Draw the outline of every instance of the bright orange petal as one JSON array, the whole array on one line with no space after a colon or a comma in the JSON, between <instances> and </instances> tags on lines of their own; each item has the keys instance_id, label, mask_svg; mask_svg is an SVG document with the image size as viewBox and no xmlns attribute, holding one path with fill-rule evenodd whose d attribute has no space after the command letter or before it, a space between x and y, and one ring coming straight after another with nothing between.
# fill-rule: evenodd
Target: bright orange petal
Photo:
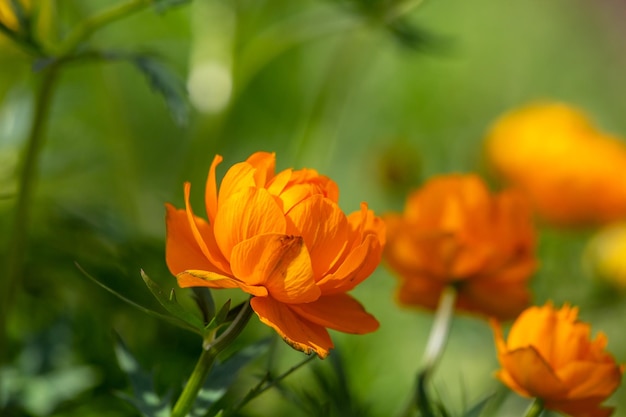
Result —
<instances>
[{"instance_id":1,"label":"bright orange petal","mask_svg":"<svg viewBox=\"0 0 626 417\"><path fill-rule=\"evenodd\" d=\"M574 388L568 393L568 398L577 399L581 399L591 397L599 397L608 398L617 388L620 384L622 375L619 367L614 363L609 363L603 364L595 362L572 362L557 370L557 374L560 379L566 382L569 386Z\"/></svg>"},{"instance_id":2,"label":"bright orange petal","mask_svg":"<svg viewBox=\"0 0 626 417\"><path fill-rule=\"evenodd\" d=\"M522 387L533 396L545 399L556 399L563 398L567 394L568 388L555 374L544 359L542 358L534 347L530 347L517 349L503 354L498 355L501 365L518 385Z\"/></svg>"},{"instance_id":3,"label":"bright orange petal","mask_svg":"<svg viewBox=\"0 0 626 417\"><path fill-rule=\"evenodd\" d=\"M275 169L275 153L263 152L256 152L249 157L246 161L247 162L254 167L255 171L254 178L257 187L265 187L267 183L273 178Z\"/></svg>"},{"instance_id":4,"label":"bright orange petal","mask_svg":"<svg viewBox=\"0 0 626 417\"><path fill-rule=\"evenodd\" d=\"M218 164L222 162L223 158L219 155L216 155L214 158L210 168L205 188L205 204L209 221L214 224L215 217L217 210L217 205L218 199L216 177L216 168Z\"/></svg>"},{"instance_id":5,"label":"bright orange petal","mask_svg":"<svg viewBox=\"0 0 626 417\"><path fill-rule=\"evenodd\" d=\"M231 265L235 276L250 285L261 285L266 287L272 297L278 301L288 303L304 303L316 300L321 294L320 290L315 284L311 262L309 255L301 237L288 236L277 234L266 234L252 237L236 245L231 255Z\"/></svg>"},{"instance_id":6,"label":"bright orange petal","mask_svg":"<svg viewBox=\"0 0 626 417\"><path fill-rule=\"evenodd\" d=\"M372 332L378 329L379 325L378 321L370 314L366 312L362 305L348 294L336 294L321 297L316 301L304 304L291 305L290 308L301 316L316 324L339 331L346 333L359 334L364 334Z\"/></svg>"},{"instance_id":7,"label":"bright orange petal","mask_svg":"<svg viewBox=\"0 0 626 417\"><path fill-rule=\"evenodd\" d=\"M318 282L318 284L324 294L335 294L350 291L357 285L370 275L371 275L379 264L382 256L382 250L378 238L374 235L368 235L362 243L349 254L339 267L335 273L328 275Z\"/></svg>"},{"instance_id":8,"label":"bright orange petal","mask_svg":"<svg viewBox=\"0 0 626 417\"><path fill-rule=\"evenodd\" d=\"M299 203L289 211L288 216L292 223L295 230L287 231L303 238L312 260L315 277L321 277L328 272L342 255L347 243L348 227L346 217L336 204L320 195L315 195Z\"/></svg>"},{"instance_id":9,"label":"bright orange petal","mask_svg":"<svg viewBox=\"0 0 626 417\"><path fill-rule=\"evenodd\" d=\"M270 233L285 234L286 228L286 220L281 210L272 196L264 188L249 188L238 193L231 195L229 199L224 202L220 202L220 207L216 216L215 225L215 234L217 243L226 258L230 259L233 247L247 239L257 235Z\"/></svg>"},{"instance_id":10,"label":"bright orange petal","mask_svg":"<svg viewBox=\"0 0 626 417\"><path fill-rule=\"evenodd\" d=\"M275 329L280 336L291 346L295 349L302 351L308 354L315 352L320 358L325 358L333 347L333 344L327 330L322 326L315 324L296 314L286 305L276 301L269 297L255 297L250 301L252 307L258 316L263 323Z\"/></svg>"},{"instance_id":11,"label":"bright orange petal","mask_svg":"<svg viewBox=\"0 0 626 417\"><path fill-rule=\"evenodd\" d=\"M198 244L194 236L189 223L186 211L177 209L170 204L166 204L166 225L167 229L166 248L166 262L171 273L175 275L189 268L193 268L218 271L218 268L209 261ZM196 219L196 223L200 234L205 235L209 233L209 225L201 219Z\"/></svg>"},{"instance_id":12,"label":"bright orange petal","mask_svg":"<svg viewBox=\"0 0 626 417\"><path fill-rule=\"evenodd\" d=\"M247 162L239 162L241 163L234 164L225 174L220 185L218 197L218 208L235 193L245 190L251 187L255 187L255 181L254 179L255 171L254 167Z\"/></svg>"},{"instance_id":13,"label":"bright orange petal","mask_svg":"<svg viewBox=\"0 0 626 417\"><path fill-rule=\"evenodd\" d=\"M214 238L214 233L211 232L211 226L205 227L208 225L205 221L194 215L189 201L191 184L187 182L184 186L186 213L191 232L198 246L207 259L214 265L218 266L220 270L226 272L231 271L227 261L218 247ZM186 269L188 269L193 266L189 265ZM199 228L202 227L202 232Z\"/></svg>"},{"instance_id":14,"label":"bright orange petal","mask_svg":"<svg viewBox=\"0 0 626 417\"><path fill-rule=\"evenodd\" d=\"M197 270L187 270L177 275L177 278L180 288L195 287L205 287L218 289L239 288L248 293L255 296L259 296L263 297L268 295L268 292L266 288L261 286L253 286L231 277L207 271Z\"/></svg>"}]
</instances>

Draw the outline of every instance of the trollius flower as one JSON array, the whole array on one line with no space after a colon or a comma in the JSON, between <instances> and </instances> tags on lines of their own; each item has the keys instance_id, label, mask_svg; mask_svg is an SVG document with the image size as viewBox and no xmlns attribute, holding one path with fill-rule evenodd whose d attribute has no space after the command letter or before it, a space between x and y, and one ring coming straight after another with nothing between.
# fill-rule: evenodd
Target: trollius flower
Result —
<instances>
[{"instance_id":1,"label":"trollius flower","mask_svg":"<svg viewBox=\"0 0 626 417\"><path fill-rule=\"evenodd\" d=\"M600 406L619 386L624 368L617 365L613 357L605 351L607 340L606 336L600 332L592 341L590 326L577 320L578 309L567 305L558 310L549 303L542 307L531 307L524 311L513 324L505 341L500 325L492 320L499 362L502 368L497 373L497 377L507 386L522 396L541 398L545 408L561 412L574 417L605 417L611 415L613 409Z\"/></svg>"},{"instance_id":2,"label":"trollius flower","mask_svg":"<svg viewBox=\"0 0 626 417\"><path fill-rule=\"evenodd\" d=\"M378 322L348 292L372 273L380 261L385 238L384 223L362 202L361 210L346 216L338 206L338 188L335 182L311 169L275 171L275 154L259 152L231 167L225 175L218 190L216 182L216 168L223 158L216 156L210 168L205 192L206 220L194 214L189 203L190 183L185 184L185 209L178 209L167 203L167 231L166 256L169 269L176 276L181 287L203 286L211 288L238 288L252 295L251 305L262 322L272 327L294 348L325 357L333 346L327 328L349 333L362 334L377 330Z\"/></svg>"},{"instance_id":3,"label":"trollius flower","mask_svg":"<svg viewBox=\"0 0 626 417\"><path fill-rule=\"evenodd\" d=\"M548 222L560 225L571 225L604 224L626 217L626 187L622 179L626 176L626 146L621 139L609 135L600 131L582 111L561 103L537 103L510 112L497 119L486 138L486 152L491 165L507 182L524 192L529 198L538 214Z\"/></svg>"},{"instance_id":4,"label":"trollius flower","mask_svg":"<svg viewBox=\"0 0 626 417\"><path fill-rule=\"evenodd\" d=\"M433 178L407 198L404 212L385 215L388 232L385 254L386 263L399 276L401 283L398 293L398 300L402 305L423 307L434 309L444 288L453 284L458 290L456 309L504 319L514 318L528 305L530 297L527 282L535 268L534 235L530 213L524 199L511 191L492 196L481 179L474 175L447 175Z\"/></svg>"}]
</instances>

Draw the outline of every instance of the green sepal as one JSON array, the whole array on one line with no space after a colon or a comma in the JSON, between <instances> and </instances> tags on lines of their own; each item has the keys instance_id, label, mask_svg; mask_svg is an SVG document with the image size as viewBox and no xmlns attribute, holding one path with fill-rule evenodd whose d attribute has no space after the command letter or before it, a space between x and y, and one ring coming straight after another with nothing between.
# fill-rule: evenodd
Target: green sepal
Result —
<instances>
[{"instance_id":1,"label":"green sepal","mask_svg":"<svg viewBox=\"0 0 626 417\"><path fill-rule=\"evenodd\" d=\"M216 314L204 328L203 333L203 345L206 350L210 344L214 339L217 329L222 325L232 320L228 320L231 302L230 298L224 304Z\"/></svg>"}]
</instances>

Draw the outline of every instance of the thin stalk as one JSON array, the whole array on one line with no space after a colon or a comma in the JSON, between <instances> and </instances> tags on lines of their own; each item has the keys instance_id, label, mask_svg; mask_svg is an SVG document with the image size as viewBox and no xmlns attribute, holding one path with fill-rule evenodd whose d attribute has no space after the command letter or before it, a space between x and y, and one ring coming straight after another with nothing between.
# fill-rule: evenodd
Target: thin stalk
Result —
<instances>
[{"instance_id":1,"label":"thin stalk","mask_svg":"<svg viewBox=\"0 0 626 417\"><path fill-rule=\"evenodd\" d=\"M541 416L544 410L543 403L539 398L538 398L533 401L533 402L529 407L525 413L525 417L537 417Z\"/></svg>"},{"instance_id":2,"label":"thin stalk","mask_svg":"<svg viewBox=\"0 0 626 417\"><path fill-rule=\"evenodd\" d=\"M218 337L204 348L192 373L180 396L176 402L172 411L171 417L186 417L192 408L198 394L217 357L241 332L245 327L252 315L252 309L248 300L228 328Z\"/></svg>"},{"instance_id":3,"label":"thin stalk","mask_svg":"<svg viewBox=\"0 0 626 417\"><path fill-rule=\"evenodd\" d=\"M302 361L290 368L282 374L275 378L271 378L269 371L260 382L247 393L247 394L236 406L229 410L225 411L222 417L228 417L245 406L249 402L274 386L303 366L314 360L318 356L314 355L311 355Z\"/></svg>"},{"instance_id":4,"label":"thin stalk","mask_svg":"<svg viewBox=\"0 0 626 417\"><path fill-rule=\"evenodd\" d=\"M440 298L422 360L422 366L417 376L416 390L414 396L402 414L403 417L407 417L411 415L414 407L416 404L423 417L433 417L434 413L431 407L427 389L427 385L431 376L435 369L444 351L447 341L455 305L457 293L456 289L452 286L448 286L443 291Z\"/></svg>"},{"instance_id":5,"label":"thin stalk","mask_svg":"<svg viewBox=\"0 0 626 417\"><path fill-rule=\"evenodd\" d=\"M0 303L0 359L5 359L7 352L6 342L7 336L6 326L8 319L9 312L15 299L20 280L23 274L23 265L27 239L31 202L37 175L39 156L43 147L45 127L50 109L59 68L58 64L52 64L43 71L43 76L36 99L33 118L23 157L19 174L18 187L12 225L11 236L7 256L7 266L4 291L2 291L2 303Z\"/></svg>"},{"instance_id":6,"label":"thin stalk","mask_svg":"<svg viewBox=\"0 0 626 417\"><path fill-rule=\"evenodd\" d=\"M130 1L112 6L112 7L96 15L90 17L84 20L72 31L61 45L57 54L59 56L65 56L70 54L76 50L80 44L89 38L94 32L110 23L125 17L139 11L153 3L154 0L130 0Z\"/></svg>"}]
</instances>

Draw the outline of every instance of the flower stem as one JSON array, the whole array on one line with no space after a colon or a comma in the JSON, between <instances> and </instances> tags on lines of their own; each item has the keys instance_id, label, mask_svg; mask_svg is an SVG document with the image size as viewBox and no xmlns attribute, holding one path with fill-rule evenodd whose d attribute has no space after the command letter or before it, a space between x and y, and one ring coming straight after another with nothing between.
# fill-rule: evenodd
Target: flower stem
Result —
<instances>
[{"instance_id":1,"label":"flower stem","mask_svg":"<svg viewBox=\"0 0 626 417\"><path fill-rule=\"evenodd\" d=\"M44 133L59 68L57 64L52 64L43 71L43 76L36 99L33 118L20 168L17 193L12 224L11 236L7 256L7 266L0 310L0 336L0 362L6 358L7 354L6 340L7 336L6 326L10 309L15 299L15 294L19 286L19 281L23 274L23 265L27 240L29 216L32 196L37 175L39 156L44 144Z\"/></svg>"},{"instance_id":2,"label":"flower stem","mask_svg":"<svg viewBox=\"0 0 626 417\"><path fill-rule=\"evenodd\" d=\"M430 417L434 416L428 396L427 387L427 383L443 353L446 344L453 315L457 292L453 286L448 286L443 291L441 295L422 360L422 367L417 376L417 386L414 399L409 404L402 415L406 417L410 416L415 403L423 417Z\"/></svg>"},{"instance_id":3,"label":"flower stem","mask_svg":"<svg viewBox=\"0 0 626 417\"><path fill-rule=\"evenodd\" d=\"M541 416L544 410L543 403L539 398L536 398L531 405L530 405L525 414L525 417L537 417Z\"/></svg>"},{"instance_id":4,"label":"flower stem","mask_svg":"<svg viewBox=\"0 0 626 417\"><path fill-rule=\"evenodd\" d=\"M217 357L241 332L245 327L252 315L252 309L248 300L228 328L218 337L212 342L205 346L187 383L180 396L176 402L172 411L171 417L183 417L187 416L191 409L199 392Z\"/></svg>"}]
</instances>

